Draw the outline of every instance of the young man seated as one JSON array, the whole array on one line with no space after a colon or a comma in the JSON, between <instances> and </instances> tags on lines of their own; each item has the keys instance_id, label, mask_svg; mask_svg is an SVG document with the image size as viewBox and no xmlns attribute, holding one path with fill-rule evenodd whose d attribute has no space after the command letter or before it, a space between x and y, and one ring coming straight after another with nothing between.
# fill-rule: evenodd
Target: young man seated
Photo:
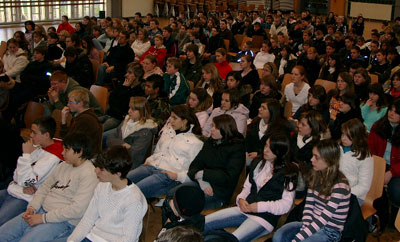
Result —
<instances>
[{"instance_id":1,"label":"young man seated","mask_svg":"<svg viewBox=\"0 0 400 242\"><path fill-rule=\"evenodd\" d=\"M142 224L143 218L147 210L147 203L144 196L138 187L127 179L126 175L132 166L132 161L128 152L123 146L112 146L96 158L94 164L96 168L95 171L100 182L96 188L92 199L82 219L73 232L68 238L68 242L75 242L84 240L85 238L90 241L138 241L142 228Z\"/></svg>"},{"instance_id":2,"label":"young man seated","mask_svg":"<svg viewBox=\"0 0 400 242\"><path fill-rule=\"evenodd\" d=\"M69 236L82 217L92 197L95 188L98 182L95 172L95 168L90 160L91 156L91 143L89 139L85 134L79 133L74 133L65 137L63 141L63 155L66 160L58 165L36 192L24 213L15 217L0 227L0 241L28 241L32 242L41 241L48 241Z\"/></svg>"},{"instance_id":3,"label":"young man seated","mask_svg":"<svg viewBox=\"0 0 400 242\"><path fill-rule=\"evenodd\" d=\"M51 117L43 117L35 120L31 127L32 132L29 140L22 145L23 154L17 159L17 166L14 172L13 181L9 184L8 188L0 191L0 226L4 224L4 223L25 211L28 203L32 198L36 191L63 158L61 154L63 150L62 145L60 140L53 139L56 128L56 121Z\"/></svg>"},{"instance_id":4,"label":"young man seated","mask_svg":"<svg viewBox=\"0 0 400 242\"><path fill-rule=\"evenodd\" d=\"M68 105L62 109L61 114L61 125L60 134L62 138L67 134L79 132L80 133L84 133L89 136L93 143L92 150L93 154L96 154L100 152L102 135L102 125L93 110L89 108L89 97L88 93L82 90L74 90L68 94ZM72 119L69 128L67 122L67 117L70 112L74 115Z\"/></svg>"},{"instance_id":5,"label":"young man seated","mask_svg":"<svg viewBox=\"0 0 400 242\"><path fill-rule=\"evenodd\" d=\"M89 96L89 107L93 109L97 116L101 116L102 112L101 107L96 98L89 90L79 85L77 81L70 77L62 70L58 70L53 72L50 78L50 87L48 91L49 102L48 106L51 112L55 109L61 110L68 105L68 94L74 90L81 90L87 92Z\"/></svg>"},{"instance_id":6,"label":"young man seated","mask_svg":"<svg viewBox=\"0 0 400 242\"><path fill-rule=\"evenodd\" d=\"M155 122L158 124L158 128L161 129L170 116L170 106L168 102L168 98L164 95L163 88L163 83L164 81L162 76L156 75L151 75L146 79L145 86L145 94L148 100L151 112L151 116L153 117Z\"/></svg>"}]
</instances>

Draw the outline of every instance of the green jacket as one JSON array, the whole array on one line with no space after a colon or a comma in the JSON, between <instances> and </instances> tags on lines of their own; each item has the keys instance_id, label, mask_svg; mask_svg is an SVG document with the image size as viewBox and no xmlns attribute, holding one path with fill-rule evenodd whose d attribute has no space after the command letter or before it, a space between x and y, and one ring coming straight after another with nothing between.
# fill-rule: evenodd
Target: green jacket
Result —
<instances>
[{"instance_id":1,"label":"green jacket","mask_svg":"<svg viewBox=\"0 0 400 242\"><path fill-rule=\"evenodd\" d=\"M97 116L101 116L103 115L100 104L99 104L97 100L91 92L87 89L79 85L80 84L73 79L69 77L68 80L67 86L64 92L59 91L59 100L53 104L49 105L51 112L55 109L62 110L68 103L68 95L71 91L80 89L85 91L88 92L89 96L89 107L93 109Z\"/></svg>"},{"instance_id":2,"label":"green jacket","mask_svg":"<svg viewBox=\"0 0 400 242\"><path fill-rule=\"evenodd\" d=\"M164 81L164 91L168 94L169 100L170 105L173 106L186 103L187 96L189 95L190 89L188 84L185 79L185 78L180 72L176 72L173 76L171 76L167 73L165 73L163 77Z\"/></svg>"}]
</instances>

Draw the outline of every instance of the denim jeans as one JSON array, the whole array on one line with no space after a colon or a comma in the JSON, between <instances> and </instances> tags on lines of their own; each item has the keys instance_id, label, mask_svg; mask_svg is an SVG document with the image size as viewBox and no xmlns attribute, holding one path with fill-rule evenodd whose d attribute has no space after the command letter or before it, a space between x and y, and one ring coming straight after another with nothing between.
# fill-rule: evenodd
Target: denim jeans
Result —
<instances>
[{"instance_id":1,"label":"denim jeans","mask_svg":"<svg viewBox=\"0 0 400 242\"><path fill-rule=\"evenodd\" d=\"M205 232L224 228L233 227L238 227L232 234L241 242L251 241L256 238L261 234L265 234L265 228L257 222L249 218L245 215L241 213L238 207L225 208L227 209L220 210L205 217Z\"/></svg>"},{"instance_id":2,"label":"denim jeans","mask_svg":"<svg viewBox=\"0 0 400 242\"><path fill-rule=\"evenodd\" d=\"M275 232L273 238L273 242L290 242L294 239L295 235L299 232L302 226L302 222L292 222L282 226L279 230ZM324 227L309 237L302 241L305 242L335 242L340 241L341 236L341 232Z\"/></svg>"},{"instance_id":3,"label":"denim jeans","mask_svg":"<svg viewBox=\"0 0 400 242\"><path fill-rule=\"evenodd\" d=\"M171 189L176 186L180 184L180 182L173 180L166 173L162 173L161 174L162 170L150 165L142 165L132 170L127 174L127 178L137 185L139 187L146 198L158 197L167 193Z\"/></svg>"},{"instance_id":4,"label":"denim jeans","mask_svg":"<svg viewBox=\"0 0 400 242\"><path fill-rule=\"evenodd\" d=\"M5 188L4 190L0 190L0 226L16 216L26 211L27 205L28 204L25 200L16 198L10 195L9 194Z\"/></svg>"},{"instance_id":5,"label":"denim jeans","mask_svg":"<svg viewBox=\"0 0 400 242\"><path fill-rule=\"evenodd\" d=\"M66 221L65 222L51 223L41 224L31 227L26 223L22 217L23 214L20 214L9 221L0 227L0 242L14 242L18 241L23 242L35 242L52 241L60 238L67 237L71 234L75 227ZM42 214L46 212L42 208L35 214Z\"/></svg>"},{"instance_id":6,"label":"denim jeans","mask_svg":"<svg viewBox=\"0 0 400 242\"><path fill-rule=\"evenodd\" d=\"M389 183L388 184L387 190L389 198L392 204L397 207L400 207L400 177L392 177Z\"/></svg>"},{"instance_id":7,"label":"denim jeans","mask_svg":"<svg viewBox=\"0 0 400 242\"><path fill-rule=\"evenodd\" d=\"M108 115L104 115L100 117L99 116L99 120L103 125L103 132L105 132L112 129L117 128L121 122L122 121Z\"/></svg>"}]
</instances>

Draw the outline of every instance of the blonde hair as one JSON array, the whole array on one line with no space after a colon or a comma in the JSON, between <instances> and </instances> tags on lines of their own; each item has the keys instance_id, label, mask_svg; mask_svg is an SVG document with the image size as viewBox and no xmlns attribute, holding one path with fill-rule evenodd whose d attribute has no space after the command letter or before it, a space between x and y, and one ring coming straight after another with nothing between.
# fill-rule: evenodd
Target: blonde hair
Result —
<instances>
[{"instance_id":1,"label":"blonde hair","mask_svg":"<svg viewBox=\"0 0 400 242\"><path fill-rule=\"evenodd\" d=\"M149 105L146 98L144 97L131 97L129 105L130 109L134 110L138 110L140 115L139 123L142 124L144 124L148 119L152 119L150 111Z\"/></svg>"},{"instance_id":2,"label":"blonde hair","mask_svg":"<svg viewBox=\"0 0 400 242\"><path fill-rule=\"evenodd\" d=\"M87 92L83 90L77 89L72 91L68 94L68 98L70 98L77 102L83 102L83 107L85 108L89 108L89 96L88 92Z\"/></svg>"}]
</instances>

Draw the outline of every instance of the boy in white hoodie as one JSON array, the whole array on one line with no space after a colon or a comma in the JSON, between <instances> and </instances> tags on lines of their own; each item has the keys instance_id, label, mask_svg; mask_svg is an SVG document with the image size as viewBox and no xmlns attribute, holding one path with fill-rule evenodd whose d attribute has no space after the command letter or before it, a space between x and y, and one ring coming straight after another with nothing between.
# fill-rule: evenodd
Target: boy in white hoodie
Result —
<instances>
[{"instance_id":1,"label":"boy in white hoodie","mask_svg":"<svg viewBox=\"0 0 400 242\"><path fill-rule=\"evenodd\" d=\"M32 242L37 241L51 241L69 236L82 217L92 197L95 188L98 182L91 160L91 144L90 140L85 134L79 133L71 133L66 136L63 141L63 154L65 161L59 164L36 192L33 198L29 203L26 212L13 218L0 227L0 241L28 241Z\"/></svg>"}]
</instances>

